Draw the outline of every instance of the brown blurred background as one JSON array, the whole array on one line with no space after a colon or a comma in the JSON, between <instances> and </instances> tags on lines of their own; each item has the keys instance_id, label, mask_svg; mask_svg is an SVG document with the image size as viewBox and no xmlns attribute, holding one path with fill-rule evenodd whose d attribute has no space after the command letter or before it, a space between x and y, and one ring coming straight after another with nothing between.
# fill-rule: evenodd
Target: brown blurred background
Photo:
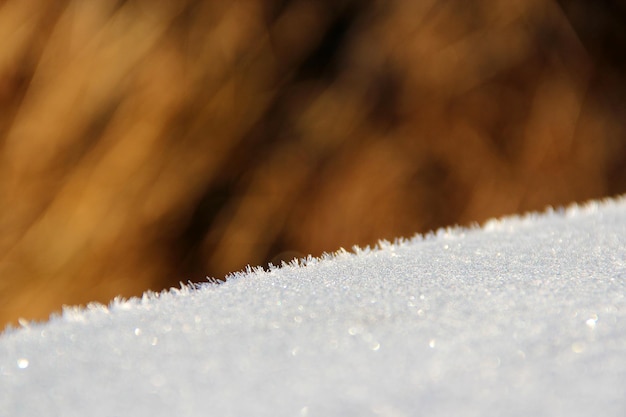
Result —
<instances>
[{"instance_id":1,"label":"brown blurred background","mask_svg":"<svg viewBox=\"0 0 626 417\"><path fill-rule=\"evenodd\" d=\"M42 320L65 304L81 304L162 289L189 280L197 282L255 265L391 239L454 224L467 224L493 217L626 192L626 7L623 1L543 0L391 0L387 1L287 0L211 1L189 0L4 0L0 6L0 329L19 317Z\"/></svg>"}]
</instances>

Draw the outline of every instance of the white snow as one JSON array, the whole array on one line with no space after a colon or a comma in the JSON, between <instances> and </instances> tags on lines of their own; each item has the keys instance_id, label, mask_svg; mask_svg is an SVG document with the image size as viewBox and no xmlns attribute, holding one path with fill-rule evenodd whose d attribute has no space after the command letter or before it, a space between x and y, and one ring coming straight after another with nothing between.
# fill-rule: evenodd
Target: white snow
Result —
<instances>
[{"instance_id":1,"label":"white snow","mask_svg":"<svg viewBox=\"0 0 626 417\"><path fill-rule=\"evenodd\" d=\"M332 255L265 271L259 270L236 274L224 285L206 284L196 290L187 288L86 309L71 308L48 322L10 330L0 336L0 416L545 416L626 416L626 198L556 211L488 222L482 229L450 229L373 249Z\"/></svg>"}]
</instances>

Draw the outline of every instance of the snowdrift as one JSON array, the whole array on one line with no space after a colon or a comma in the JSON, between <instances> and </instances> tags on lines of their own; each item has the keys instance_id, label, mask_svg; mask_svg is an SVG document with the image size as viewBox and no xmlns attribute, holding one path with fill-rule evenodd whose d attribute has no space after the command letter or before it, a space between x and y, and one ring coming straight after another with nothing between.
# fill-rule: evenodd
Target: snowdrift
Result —
<instances>
[{"instance_id":1,"label":"snowdrift","mask_svg":"<svg viewBox=\"0 0 626 417\"><path fill-rule=\"evenodd\" d=\"M267 270L255 269L233 275L224 285L205 284L129 300L114 300L109 306L93 305L85 309L69 308L46 323L28 324L0 335L0 415L5 416L431 416L624 416L626 411L626 198L489 222L480 228L440 230L434 234L363 249L303 260Z\"/></svg>"}]
</instances>

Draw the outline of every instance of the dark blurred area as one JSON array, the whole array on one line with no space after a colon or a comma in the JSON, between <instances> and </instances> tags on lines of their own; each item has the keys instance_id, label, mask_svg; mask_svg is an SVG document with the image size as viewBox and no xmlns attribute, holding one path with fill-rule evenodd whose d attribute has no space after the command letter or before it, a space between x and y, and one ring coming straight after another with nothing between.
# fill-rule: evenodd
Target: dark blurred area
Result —
<instances>
[{"instance_id":1,"label":"dark blurred area","mask_svg":"<svg viewBox=\"0 0 626 417\"><path fill-rule=\"evenodd\" d=\"M176 1L172 0L84 1L5 0L0 6L0 328L19 317L42 320L65 304L105 303L117 295L130 296L212 276L218 279L249 264L260 265L414 234L453 224L465 225L492 217L619 194L626 191L626 7L623 1L544 0L524 1L500 0L349 1L323 0Z\"/></svg>"}]
</instances>

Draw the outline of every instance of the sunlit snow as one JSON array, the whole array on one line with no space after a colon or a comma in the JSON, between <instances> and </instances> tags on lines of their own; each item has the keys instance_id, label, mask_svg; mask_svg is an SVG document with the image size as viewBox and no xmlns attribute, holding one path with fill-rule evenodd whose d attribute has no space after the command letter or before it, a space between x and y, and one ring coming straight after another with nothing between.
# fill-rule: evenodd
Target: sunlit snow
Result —
<instances>
[{"instance_id":1,"label":"sunlit snow","mask_svg":"<svg viewBox=\"0 0 626 417\"><path fill-rule=\"evenodd\" d=\"M44 325L23 323L22 328L9 330L0 336L0 416L472 416L626 416L626 198L521 217L490 221L481 229L450 229L373 249L344 252L264 271L260 269L234 275L225 285L206 284L197 289L184 288L128 301L118 300L107 307L94 304L86 309L70 308Z\"/></svg>"}]
</instances>

